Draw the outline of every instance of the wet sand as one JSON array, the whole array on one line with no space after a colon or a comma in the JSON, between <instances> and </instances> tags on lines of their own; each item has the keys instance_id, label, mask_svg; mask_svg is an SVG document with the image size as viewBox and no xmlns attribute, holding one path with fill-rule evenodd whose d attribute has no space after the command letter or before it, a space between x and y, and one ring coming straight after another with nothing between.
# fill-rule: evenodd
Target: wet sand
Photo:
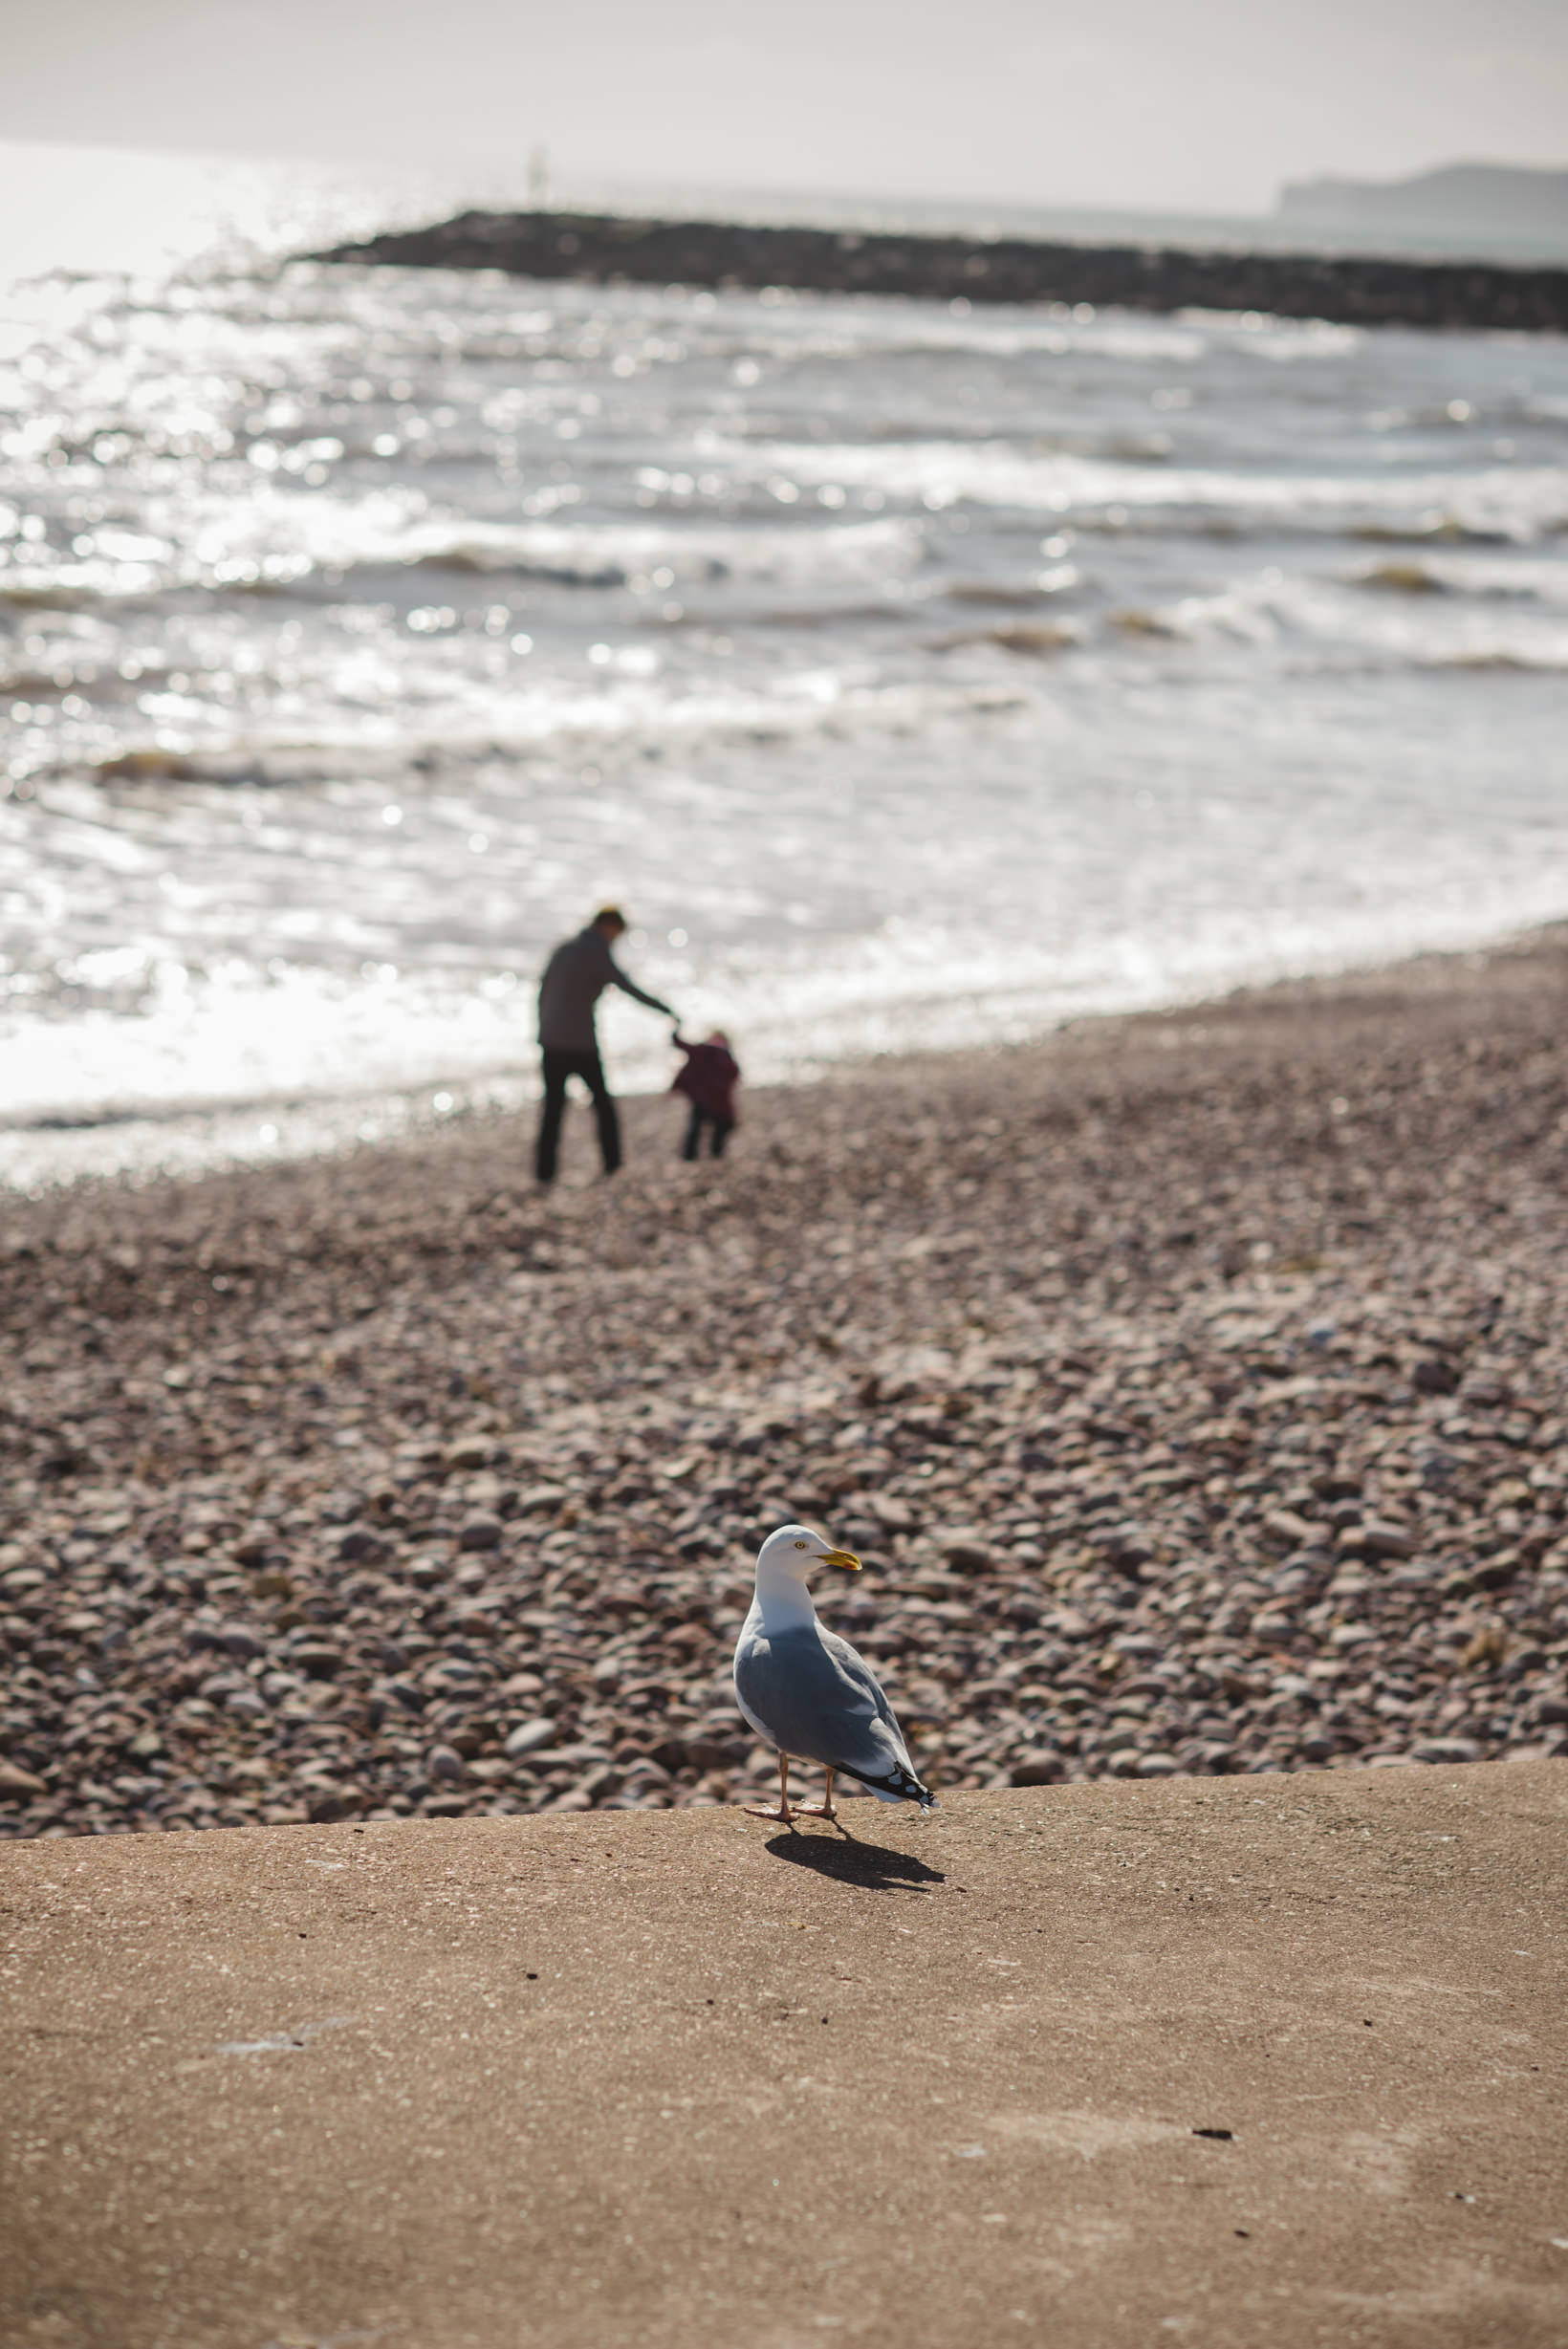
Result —
<instances>
[{"instance_id":1,"label":"wet sand","mask_svg":"<svg viewBox=\"0 0 1568 2349\"><path fill-rule=\"evenodd\" d=\"M472 1119L395 1148L142 1188L88 1185L8 1207L0 1262L5 1328L0 1520L0 1827L14 1835L732 1802L770 1773L727 1695L728 1658L760 1533L803 1513L864 1554L867 1573L822 1602L884 1674L924 1770L947 1789L1561 1754L1568 1747L1567 933L1492 953L1270 990L1179 1013L1079 1026L1034 1049L850 1070L813 1091L758 1093L722 1166L677 1164L678 1102L628 1104L629 1169L610 1187L591 1181L589 1119L575 1112L560 1193L533 1194L526 1119Z\"/></svg>"}]
</instances>

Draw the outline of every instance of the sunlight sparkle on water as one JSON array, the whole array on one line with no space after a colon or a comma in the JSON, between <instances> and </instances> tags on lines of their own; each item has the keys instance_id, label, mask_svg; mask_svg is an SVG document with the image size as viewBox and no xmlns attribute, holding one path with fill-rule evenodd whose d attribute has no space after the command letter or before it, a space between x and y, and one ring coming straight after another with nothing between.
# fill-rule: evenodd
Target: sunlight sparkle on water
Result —
<instances>
[{"instance_id":1,"label":"sunlight sparkle on water","mask_svg":"<svg viewBox=\"0 0 1568 2349\"><path fill-rule=\"evenodd\" d=\"M633 973L696 1022L735 1033L750 1079L802 1074L853 1054L1026 1036L1056 1020L1426 946L1469 944L1568 909L1560 696L1568 651L1568 354L1552 341L1362 333L1253 317L1129 315L513 282L495 276L259 266L270 205L297 248L385 219L366 193L272 179L109 161L81 207L137 275L23 287L0 304L0 1178L303 1147L430 1116L435 1100L524 1099L534 1082L533 983L546 950L605 901L628 905ZM602 1031L618 1082L667 1083L667 1038L642 1008L609 1001ZM49 157L14 151L0 244L49 214Z\"/></svg>"}]
</instances>

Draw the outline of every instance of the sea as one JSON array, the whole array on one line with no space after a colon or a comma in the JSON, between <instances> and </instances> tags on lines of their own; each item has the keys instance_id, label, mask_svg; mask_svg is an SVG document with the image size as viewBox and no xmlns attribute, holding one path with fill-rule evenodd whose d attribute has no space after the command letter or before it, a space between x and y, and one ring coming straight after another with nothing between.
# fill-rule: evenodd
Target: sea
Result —
<instances>
[{"instance_id":1,"label":"sea","mask_svg":"<svg viewBox=\"0 0 1568 2349\"><path fill-rule=\"evenodd\" d=\"M1243 984L1489 944L1568 910L1568 340L1358 328L1270 317L534 282L297 258L341 239L525 194L516 181L14 146L0 152L0 1182L15 1188L281 1156L395 1135L533 1093L534 985L548 948L607 901L626 907L625 965L697 1033L724 1027L751 1081L805 1080L881 1053L994 1047L1090 1015L1205 999ZM979 211L708 195L682 209L984 228ZM613 1077L625 1090L667 1083L672 1053L657 1016L613 997L602 1021ZM1111 235L1115 221L992 213L997 229ZM1299 228L1210 223L1207 242L1299 243ZM1204 224L1142 222L1121 231L1205 242Z\"/></svg>"}]
</instances>

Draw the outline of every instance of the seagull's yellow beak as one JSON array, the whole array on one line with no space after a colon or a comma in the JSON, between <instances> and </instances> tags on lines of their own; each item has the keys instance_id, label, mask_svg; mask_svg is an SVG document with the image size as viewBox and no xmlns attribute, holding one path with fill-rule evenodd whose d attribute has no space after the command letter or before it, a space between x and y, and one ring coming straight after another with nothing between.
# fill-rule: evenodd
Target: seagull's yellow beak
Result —
<instances>
[{"instance_id":1,"label":"seagull's yellow beak","mask_svg":"<svg viewBox=\"0 0 1568 2349\"><path fill-rule=\"evenodd\" d=\"M858 1556L847 1551L840 1549L829 1548L819 1554L822 1562L852 1572L861 1571L861 1562Z\"/></svg>"}]
</instances>

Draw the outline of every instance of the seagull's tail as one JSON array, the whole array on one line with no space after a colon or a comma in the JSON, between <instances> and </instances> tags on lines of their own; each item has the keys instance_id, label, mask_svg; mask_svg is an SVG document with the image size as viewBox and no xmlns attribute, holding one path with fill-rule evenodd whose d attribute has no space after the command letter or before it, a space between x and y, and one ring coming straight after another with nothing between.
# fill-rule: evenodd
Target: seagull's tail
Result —
<instances>
[{"instance_id":1,"label":"seagull's tail","mask_svg":"<svg viewBox=\"0 0 1568 2349\"><path fill-rule=\"evenodd\" d=\"M886 1801L914 1800L924 1812L938 1807L936 1795L910 1772L899 1766L885 1774L874 1777L866 1773L858 1772L851 1773L872 1793Z\"/></svg>"}]
</instances>

